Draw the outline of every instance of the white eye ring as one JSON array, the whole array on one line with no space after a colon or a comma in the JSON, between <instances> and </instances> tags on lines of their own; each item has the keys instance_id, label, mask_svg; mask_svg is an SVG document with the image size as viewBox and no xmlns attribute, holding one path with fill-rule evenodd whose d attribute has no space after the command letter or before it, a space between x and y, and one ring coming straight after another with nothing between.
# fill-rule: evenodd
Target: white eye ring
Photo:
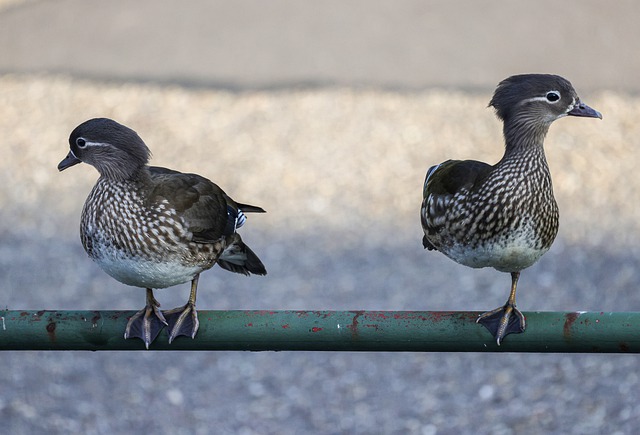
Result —
<instances>
[{"instance_id":1,"label":"white eye ring","mask_svg":"<svg viewBox=\"0 0 640 435\"><path fill-rule=\"evenodd\" d=\"M549 91L545 96L547 101L551 103L555 103L561 99L560 93L556 91Z\"/></svg>"},{"instance_id":2,"label":"white eye ring","mask_svg":"<svg viewBox=\"0 0 640 435\"><path fill-rule=\"evenodd\" d=\"M75 142L78 147L78 148L83 149L86 147L86 141L84 138L80 137L78 138L77 138Z\"/></svg>"}]
</instances>

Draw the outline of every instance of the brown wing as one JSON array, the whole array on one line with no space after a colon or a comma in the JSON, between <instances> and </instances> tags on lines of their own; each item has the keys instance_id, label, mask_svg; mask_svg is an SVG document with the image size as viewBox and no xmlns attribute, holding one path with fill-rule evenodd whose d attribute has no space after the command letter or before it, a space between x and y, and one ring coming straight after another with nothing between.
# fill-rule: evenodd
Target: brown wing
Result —
<instances>
[{"instance_id":1,"label":"brown wing","mask_svg":"<svg viewBox=\"0 0 640 435\"><path fill-rule=\"evenodd\" d=\"M213 242L218 240L225 235L228 219L228 197L221 188L209 180L196 174L183 173L160 167L149 167L149 172L154 186L149 196L150 201L157 202L165 198L183 218L188 228L194 235L193 241L204 243Z\"/></svg>"},{"instance_id":2,"label":"brown wing","mask_svg":"<svg viewBox=\"0 0 640 435\"><path fill-rule=\"evenodd\" d=\"M423 198L427 198L430 195L453 195L463 188L470 190L476 185L482 182L492 169L491 165L482 162L471 160L449 160L439 165L433 166L428 170L423 189Z\"/></svg>"},{"instance_id":3,"label":"brown wing","mask_svg":"<svg viewBox=\"0 0 640 435\"><path fill-rule=\"evenodd\" d=\"M449 160L438 165L431 167L427 172L423 189L423 200L421 210L421 222L424 233L423 242L424 248L431 250L437 249L437 236L448 216L454 195L464 189L471 190L482 182L491 171L492 166L482 162L470 160L461 161L457 160Z\"/></svg>"},{"instance_id":4,"label":"brown wing","mask_svg":"<svg viewBox=\"0 0 640 435\"><path fill-rule=\"evenodd\" d=\"M160 167L148 167L154 186L149 197L150 201L158 202L164 199L168 200L181 215L193 234L193 242L208 243L214 242L225 236L226 247L217 261L218 265L225 269L236 273L266 275L266 269L258 257L242 240L235 230L245 222L243 212L265 213L262 208L246 204L237 203L215 184L209 180L196 174L183 173Z\"/></svg>"}]
</instances>

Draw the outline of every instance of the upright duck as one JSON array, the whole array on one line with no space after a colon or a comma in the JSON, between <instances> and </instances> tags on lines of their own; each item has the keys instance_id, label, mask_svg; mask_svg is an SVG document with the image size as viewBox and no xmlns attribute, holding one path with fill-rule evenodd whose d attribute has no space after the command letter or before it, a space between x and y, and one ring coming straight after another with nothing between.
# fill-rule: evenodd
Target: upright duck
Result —
<instances>
[{"instance_id":1,"label":"upright duck","mask_svg":"<svg viewBox=\"0 0 640 435\"><path fill-rule=\"evenodd\" d=\"M81 217L81 240L86 253L108 274L124 284L146 288L146 306L130 318L124 333L125 338L141 338L148 349L164 326L168 325L169 343L182 334L195 338L199 325L195 306L199 274L217 264L225 269L236 273L266 275L266 269L258 257L242 240L236 231L246 220L244 212L265 212L262 208L236 202L214 183L201 176L147 165L150 155L149 149L135 131L110 119L96 118L82 123L72 131L69 139L70 151L57 167L61 171L81 162L89 163L99 171L100 177L86 200ZM191 292L185 306L162 312L152 289L171 287L191 280Z\"/></svg>"},{"instance_id":2,"label":"upright duck","mask_svg":"<svg viewBox=\"0 0 640 435\"><path fill-rule=\"evenodd\" d=\"M424 248L441 252L458 263L474 268L491 267L511 274L512 282L510 295L505 305L480 315L477 321L490 331L499 345L507 334L525 332L525 317L516 307L516 287L521 271L535 263L552 245L558 230L558 209L553 193L551 178L543 147L544 140L550 126L554 121L565 116L603 118L600 113L581 102L570 82L560 76L543 74L526 74L512 76L500 82L489 104L504 123L505 154L495 166L472 160L449 160L428 169L424 183L421 216Z\"/></svg>"}]
</instances>

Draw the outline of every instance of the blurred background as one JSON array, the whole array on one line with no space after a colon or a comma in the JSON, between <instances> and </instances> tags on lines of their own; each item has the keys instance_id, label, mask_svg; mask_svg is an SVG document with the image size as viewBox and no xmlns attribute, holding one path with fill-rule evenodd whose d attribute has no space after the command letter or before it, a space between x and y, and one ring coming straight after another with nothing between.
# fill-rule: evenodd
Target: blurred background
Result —
<instances>
[{"instance_id":1,"label":"blurred background","mask_svg":"<svg viewBox=\"0 0 640 435\"><path fill-rule=\"evenodd\" d=\"M523 311L545 310L639 311L640 180L636 172L640 158L640 25L640 5L633 1L368 1L195 1L0 0L0 305L10 309L140 309L144 304L144 290L123 286L102 272L85 254L79 240L79 214L98 173L86 164L58 174L56 166L68 151L67 136L76 125L92 117L110 117L136 130L153 151L153 164L201 174L218 183L233 199L265 207L267 215L250 215L241 235L268 267L268 276L247 278L215 268L201 275L199 309L487 310L503 304L508 295L510 276L491 269L471 270L422 248L419 213L425 169L448 158L475 159L495 163L502 155L501 125L487 105L496 84L511 74L533 72L557 73L570 79L583 101L603 113L604 120L565 118L553 125L545 144L561 214L560 234L551 250L520 277L518 304ZM640 387L637 356L508 354L151 352L3 352L0 376L0 420L7 433L218 433L223 434L354 433L371 434L514 433L632 433L640 424L640 406L634 396ZM183 304L188 296L187 284L155 293L165 309Z\"/></svg>"}]
</instances>

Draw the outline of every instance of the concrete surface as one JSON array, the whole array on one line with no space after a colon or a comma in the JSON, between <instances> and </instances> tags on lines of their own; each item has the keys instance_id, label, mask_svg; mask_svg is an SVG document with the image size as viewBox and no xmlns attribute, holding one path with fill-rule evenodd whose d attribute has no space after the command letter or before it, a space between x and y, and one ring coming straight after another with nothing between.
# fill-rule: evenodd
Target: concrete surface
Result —
<instances>
[{"instance_id":1,"label":"concrete surface","mask_svg":"<svg viewBox=\"0 0 640 435\"><path fill-rule=\"evenodd\" d=\"M470 270L422 249L418 212L425 169L451 156L496 162L502 151L501 126L487 106L493 85L512 72L541 71L562 73L572 80L583 100L604 114L604 120L564 118L551 127L546 148L561 213L560 235L550 252L522 275L518 299L521 310L640 310L639 227L640 100L637 96L636 29L628 23L638 16L635 3L537 2L543 10L517 1L498 13L495 2L456 2L455 20L419 12L454 8L447 3L400 2L395 5L327 2L319 4L236 2L234 7L215 2L173 3L152 9L147 2L13 2L0 12L0 202L0 304L12 309L139 309L145 292L116 283L86 257L77 235L81 206L98 175L84 164L59 174L55 166L66 155L68 134L79 123L93 116L109 116L135 129L153 150L153 163L208 176L238 200L263 206L269 213L251 217L241 234L270 270L268 276L247 278L215 268L201 276L198 306L204 309L383 309L483 310L499 306L508 296L509 276L493 270ZM295 353L157 352L86 353L10 352L2 353L0 420L6 433L213 433L246 434L633 433L640 424L638 357L621 355ZM166 309L185 303L189 288L186 284L156 294ZM437 38L418 38L428 22ZM362 36L347 44L344 34Z\"/></svg>"},{"instance_id":2,"label":"concrete surface","mask_svg":"<svg viewBox=\"0 0 640 435\"><path fill-rule=\"evenodd\" d=\"M336 84L414 89L437 86L491 90L500 78L523 72L556 72L580 84L583 89L604 88L638 92L640 27L637 23L639 5L632 0L605 2L596 0L570 1L483 0L423 1L412 0L386 1L375 0L304 2L289 0L238 0L231 2L192 0L185 4L167 0L115 1L58 0L13 5L0 15L0 72L44 71L70 73L83 77L170 82L242 89Z\"/></svg>"}]
</instances>

